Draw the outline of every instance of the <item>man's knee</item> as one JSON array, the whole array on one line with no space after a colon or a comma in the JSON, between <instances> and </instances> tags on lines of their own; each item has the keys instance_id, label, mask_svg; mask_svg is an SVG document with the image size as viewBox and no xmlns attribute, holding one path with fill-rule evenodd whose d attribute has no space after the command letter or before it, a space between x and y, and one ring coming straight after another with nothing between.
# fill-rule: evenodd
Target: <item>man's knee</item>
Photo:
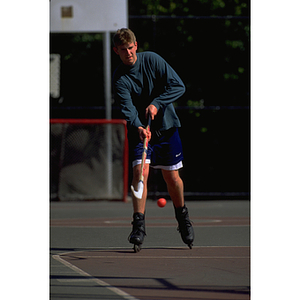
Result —
<instances>
[{"instance_id":1,"label":"man's knee","mask_svg":"<svg viewBox=\"0 0 300 300\"><path fill-rule=\"evenodd\" d=\"M176 184L182 182L182 181L179 174L178 170L172 170L170 171L162 170L162 172L164 179L167 184Z\"/></svg>"}]
</instances>

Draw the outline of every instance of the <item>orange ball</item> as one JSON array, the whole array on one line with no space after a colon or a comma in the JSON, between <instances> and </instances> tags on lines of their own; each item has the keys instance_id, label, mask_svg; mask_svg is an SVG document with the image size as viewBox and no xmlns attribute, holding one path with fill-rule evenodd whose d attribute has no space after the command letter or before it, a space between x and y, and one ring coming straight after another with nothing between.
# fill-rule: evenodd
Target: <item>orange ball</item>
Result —
<instances>
[{"instance_id":1,"label":"orange ball","mask_svg":"<svg viewBox=\"0 0 300 300\"><path fill-rule=\"evenodd\" d=\"M164 207L165 206L167 202L165 198L161 198L157 200L157 205L160 207Z\"/></svg>"}]
</instances>

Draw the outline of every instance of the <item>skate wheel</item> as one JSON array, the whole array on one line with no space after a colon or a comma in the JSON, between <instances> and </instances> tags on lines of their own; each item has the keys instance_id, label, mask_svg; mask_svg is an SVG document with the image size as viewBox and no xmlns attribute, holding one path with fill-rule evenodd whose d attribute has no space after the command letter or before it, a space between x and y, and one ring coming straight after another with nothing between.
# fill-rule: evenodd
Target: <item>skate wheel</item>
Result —
<instances>
[{"instance_id":1,"label":"skate wheel","mask_svg":"<svg viewBox=\"0 0 300 300\"><path fill-rule=\"evenodd\" d=\"M133 248L134 252L136 253L140 251L141 249L140 245L136 245L136 243Z\"/></svg>"}]
</instances>

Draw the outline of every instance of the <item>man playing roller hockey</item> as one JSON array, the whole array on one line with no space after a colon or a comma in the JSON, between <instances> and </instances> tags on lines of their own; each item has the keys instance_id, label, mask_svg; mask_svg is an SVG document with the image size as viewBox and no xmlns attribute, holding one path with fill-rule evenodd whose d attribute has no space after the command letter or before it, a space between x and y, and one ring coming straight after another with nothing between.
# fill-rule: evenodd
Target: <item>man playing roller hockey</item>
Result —
<instances>
[{"instance_id":1,"label":"man playing roller hockey","mask_svg":"<svg viewBox=\"0 0 300 300\"><path fill-rule=\"evenodd\" d=\"M120 103L122 112L127 122L130 160L133 167L133 178L132 185L137 191L141 167L144 137L148 137L149 142L144 173L144 188L140 200L133 193L133 228L129 238L130 243L140 246L143 242L145 234L145 209L147 194L147 181L149 173L149 165L154 168L160 169L166 184L175 209L175 216L178 222L178 229L184 242L191 248L194 238L194 232L184 200L183 183L178 171L182 166L183 154L181 142L178 132L178 128L181 124L172 103L184 94L185 86L177 74L163 58L152 52L137 53L137 43L135 35L130 29L122 28L114 34L114 51L120 58L122 62L119 67L115 70L113 79L114 97ZM152 119L151 130L147 131L144 125L147 121L148 115Z\"/></svg>"}]
</instances>

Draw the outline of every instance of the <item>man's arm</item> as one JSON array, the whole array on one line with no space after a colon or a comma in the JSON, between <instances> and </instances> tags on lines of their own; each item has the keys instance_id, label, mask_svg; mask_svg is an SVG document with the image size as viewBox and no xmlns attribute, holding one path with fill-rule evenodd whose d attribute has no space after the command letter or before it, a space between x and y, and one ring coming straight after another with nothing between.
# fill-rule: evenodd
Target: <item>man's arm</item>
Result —
<instances>
[{"instance_id":1,"label":"man's arm","mask_svg":"<svg viewBox=\"0 0 300 300\"><path fill-rule=\"evenodd\" d=\"M129 126L130 127L134 127L138 128L139 127L143 127L143 125L139 118L137 109L136 108L133 104L129 88L128 88L122 83L116 83L118 84L114 84L114 90L115 100L119 102L121 106L121 110Z\"/></svg>"},{"instance_id":2,"label":"man's arm","mask_svg":"<svg viewBox=\"0 0 300 300\"><path fill-rule=\"evenodd\" d=\"M159 110L159 109L168 105L174 102L184 94L186 89L184 84L178 75L170 65L161 57L156 55L155 57L157 70L156 73L161 79L162 84L164 85L164 89L162 91L151 103L153 105Z\"/></svg>"}]
</instances>

